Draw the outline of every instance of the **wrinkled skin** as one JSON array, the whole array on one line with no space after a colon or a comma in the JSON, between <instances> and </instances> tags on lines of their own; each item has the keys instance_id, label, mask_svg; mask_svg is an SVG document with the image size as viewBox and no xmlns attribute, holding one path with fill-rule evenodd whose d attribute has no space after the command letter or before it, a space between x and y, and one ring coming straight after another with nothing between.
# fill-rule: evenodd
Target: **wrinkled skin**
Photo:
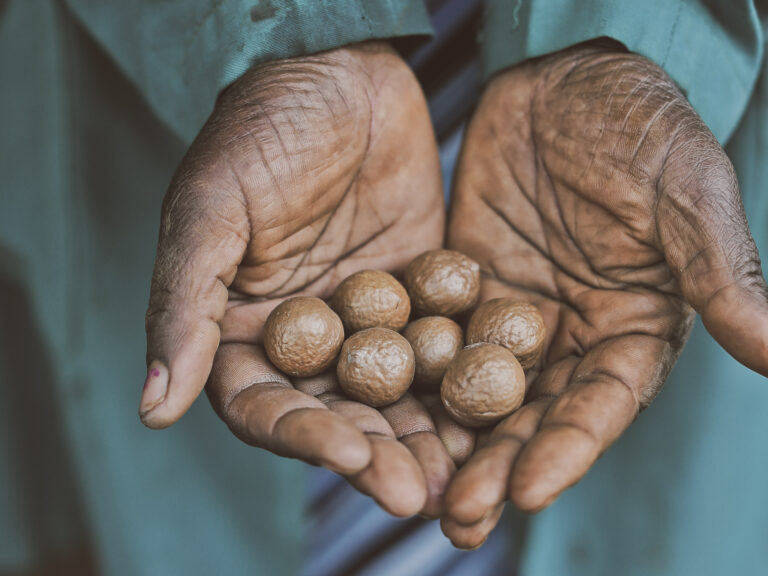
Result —
<instances>
[{"instance_id":1,"label":"wrinkled skin","mask_svg":"<svg viewBox=\"0 0 768 576\"><path fill-rule=\"evenodd\" d=\"M373 43L256 67L226 91L177 172L165 200L147 322L149 371L140 409L142 420L153 429L171 425L185 412L206 384L212 406L237 436L250 444L336 470L394 514L442 514L443 531L460 547L477 547L497 522L506 499L525 511L538 511L579 478L656 395L686 339L696 309L715 338L743 364L768 374L768 306L758 256L746 224L732 167L716 141L670 80L654 65L613 45L585 45L511 68L491 80L468 129L457 175L446 244L475 258L483 268L482 300L508 295L532 301L543 310L548 336L542 356L530 373L525 406L495 427L474 435L448 418L438 396L406 397L379 411L345 399L331 373L308 379L289 379L269 365L259 341L267 313L283 298L298 293L326 298L344 277L365 267L400 272L414 255L442 244L443 214L437 153L421 91L404 63L384 45Z\"/></svg>"},{"instance_id":2,"label":"wrinkled skin","mask_svg":"<svg viewBox=\"0 0 768 576\"><path fill-rule=\"evenodd\" d=\"M343 398L332 373L306 379L285 377L267 361L261 342L263 325L270 311L285 297L298 294L328 298L340 281L357 270L372 268L400 273L414 256L443 243L444 213L437 150L423 95L407 65L386 44L369 43L317 55L256 66L222 94L214 111L179 167L164 201L160 236L147 320L149 374L140 409L143 422L154 429L169 426L186 411L205 386L214 409L241 440L281 455L298 458L339 472L394 515L439 514L443 490L459 459L471 449L473 437L448 423L434 399L426 399L431 408L409 395L380 411ZM438 437L435 424L445 423Z\"/></svg>"},{"instance_id":3,"label":"wrinkled skin","mask_svg":"<svg viewBox=\"0 0 768 576\"><path fill-rule=\"evenodd\" d=\"M528 375L525 406L496 426L454 478L447 492L443 530L458 547L480 545L498 520L505 499L524 511L535 512L550 504L564 489L576 482L657 395L686 340L696 310L709 331L739 362L768 375L768 319L766 289L756 248L748 230L733 169L718 143L669 78L655 65L612 44L597 41L505 70L491 81L467 130L455 182L455 191L448 224L448 247L464 252L482 264L481 300L508 295L534 302L543 312L548 334L543 355Z\"/></svg>"}]
</instances>

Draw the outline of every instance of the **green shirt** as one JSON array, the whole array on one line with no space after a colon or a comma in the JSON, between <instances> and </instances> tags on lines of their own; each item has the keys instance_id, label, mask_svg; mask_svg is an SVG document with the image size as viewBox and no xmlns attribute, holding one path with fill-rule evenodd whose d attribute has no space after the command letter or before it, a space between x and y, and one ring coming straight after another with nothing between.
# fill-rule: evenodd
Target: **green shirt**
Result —
<instances>
[{"instance_id":1,"label":"green shirt","mask_svg":"<svg viewBox=\"0 0 768 576\"><path fill-rule=\"evenodd\" d=\"M88 550L107 574L293 574L301 560L304 466L240 444L201 399L178 424L163 433L144 430L135 414L144 372L144 319L162 196L185 149L212 108L217 94L255 62L314 52L361 40L430 33L424 4L415 1L145 0L6 0L0 6L0 336L0 570L37 566L47 558ZM524 553L525 574L757 574L768 562L766 417L768 389L760 377L738 366L698 326L664 393L582 482L531 523ZM760 249L768 247L768 100L758 3L741 0L509 0L490 0L482 39L486 77L516 62L592 38L610 36L661 65L687 94L696 109L728 149L740 176L745 204Z\"/></svg>"}]
</instances>

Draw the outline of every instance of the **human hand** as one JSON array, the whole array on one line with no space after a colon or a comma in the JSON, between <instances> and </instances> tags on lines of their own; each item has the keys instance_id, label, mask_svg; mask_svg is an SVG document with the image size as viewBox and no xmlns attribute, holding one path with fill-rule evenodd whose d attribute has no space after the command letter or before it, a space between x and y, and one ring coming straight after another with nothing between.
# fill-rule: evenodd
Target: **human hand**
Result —
<instances>
[{"instance_id":1,"label":"human hand","mask_svg":"<svg viewBox=\"0 0 768 576\"><path fill-rule=\"evenodd\" d=\"M256 66L222 94L213 113L179 167L163 205L160 237L147 317L148 375L140 410L142 421L152 429L171 425L188 409L208 381L207 391L214 409L238 437L247 443L336 470L394 514L438 514L442 493L455 464L438 437L429 409L412 395L380 411L340 396L333 374L307 379L288 378L268 362L261 344L262 329L269 312L284 298L298 294L328 297L343 278L365 267L400 272L416 254L443 244L444 214L437 151L423 96L407 65L384 43L368 43L307 57ZM467 456L473 435L447 427L440 433L453 441L452 457Z\"/></svg>"},{"instance_id":2,"label":"human hand","mask_svg":"<svg viewBox=\"0 0 768 576\"><path fill-rule=\"evenodd\" d=\"M508 295L535 303L543 314L549 334L539 364L527 376L527 396L523 407L497 425L447 488L443 529L457 546L472 547L481 544L498 520L507 498L523 511L535 512L549 505L564 489L578 481L658 393L687 338L696 310L715 339L742 364L768 375L768 300L759 257L746 221L733 168L719 144L671 80L656 65L614 43L598 42L583 45L511 68L492 79L466 132L448 225L448 245L478 260L484 273L481 300Z\"/></svg>"}]
</instances>

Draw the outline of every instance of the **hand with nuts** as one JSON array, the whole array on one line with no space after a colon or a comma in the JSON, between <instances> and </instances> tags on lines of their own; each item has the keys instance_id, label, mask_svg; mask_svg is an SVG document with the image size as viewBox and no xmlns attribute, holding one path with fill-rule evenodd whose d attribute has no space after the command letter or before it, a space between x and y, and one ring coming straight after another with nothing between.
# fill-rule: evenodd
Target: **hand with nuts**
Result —
<instances>
[{"instance_id":1,"label":"hand with nuts","mask_svg":"<svg viewBox=\"0 0 768 576\"><path fill-rule=\"evenodd\" d=\"M147 322L149 371L140 409L143 422L154 429L169 426L182 416L206 385L211 404L234 433L246 443L336 470L394 514L438 514L441 494L455 468L452 456L470 451L472 436L453 424L432 397L429 408L409 393L380 410L347 398L338 387L335 362L345 335L340 318L325 304L341 281L363 269L401 271L417 255L443 243L444 211L437 150L423 95L408 66L386 44L374 42L255 67L222 94L211 117L184 158L165 199ZM375 309L347 320L347 336L378 317ZM381 331L400 330L408 319L408 310L399 311ZM441 435L460 450L449 454L437 434L442 422ZM381 281L382 272L362 277L363 286ZM266 328L267 316L282 302L287 304ZM289 350L291 342L307 348L298 357ZM391 351L403 348L404 337L397 335ZM275 347L265 351L264 340L271 333Z\"/></svg>"},{"instance_id":2,"label":"hand with nuts","mask_svg":"<svg viewBox=\"0 0 768 576\"><path fill-rule=\"evenodd\" d=\"M448 228L448 246L478 260L483 273L481 301L509 297L534 304L541 311L546 330L541 357L527 371L527 391L524 406L497 424L454 478L447 492L443 529L457 546L479 546L496 523L506 499L525 511L539 511L580 478L655 397L684 345L696 311L713 337L741 363L768 376L768 298L757 251L746 222L733 169L721 147L670 79L656 65L609 42L594 42L521 64L497 75L487 87L467 131L457 172ZM504 335L503 321L478 331Z\"/></svg>"}]
</instances>

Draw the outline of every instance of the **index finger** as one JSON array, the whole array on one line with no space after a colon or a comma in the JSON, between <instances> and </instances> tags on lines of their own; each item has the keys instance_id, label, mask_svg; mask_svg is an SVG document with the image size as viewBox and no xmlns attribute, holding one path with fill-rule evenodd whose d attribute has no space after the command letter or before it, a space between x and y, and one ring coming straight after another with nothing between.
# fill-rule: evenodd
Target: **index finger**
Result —
<instances>
[{"instance_id":1,"label":"index finger","mask_svg":"<svg viewBox=\"0 0 768 576\"><path fill-rule=\"evenodd\" d=\"M575 483L585 474L602 452L610 446L633 421L641 409L649 403L666 378L677 352L669 343L657 337L642 335L626 335L606 341L589 352L575 370L565 391L554 400L542 420L537 432L523 447L513 466L509 484L509 497L517 507L524 511L535 512L549 505L564 490Z\"/></svg>"},{"instance_id":2,"label":"index finger","mask_svg":"<svg viewBox=\"0 0 768 576\"><path fill-rule=\"evenodd\" d=\"M278 455L300 459L312 464L318 464L341 474L354 474L364 469L371 461L371 445L365 435L346 419L330 410L318 399L295 389L290 381L269 362L262 347L248 344L226 344L221 346L215 358L207 390L213 408L238 438L249 444L266 449Z\"/></svg>"}]
</instances>

